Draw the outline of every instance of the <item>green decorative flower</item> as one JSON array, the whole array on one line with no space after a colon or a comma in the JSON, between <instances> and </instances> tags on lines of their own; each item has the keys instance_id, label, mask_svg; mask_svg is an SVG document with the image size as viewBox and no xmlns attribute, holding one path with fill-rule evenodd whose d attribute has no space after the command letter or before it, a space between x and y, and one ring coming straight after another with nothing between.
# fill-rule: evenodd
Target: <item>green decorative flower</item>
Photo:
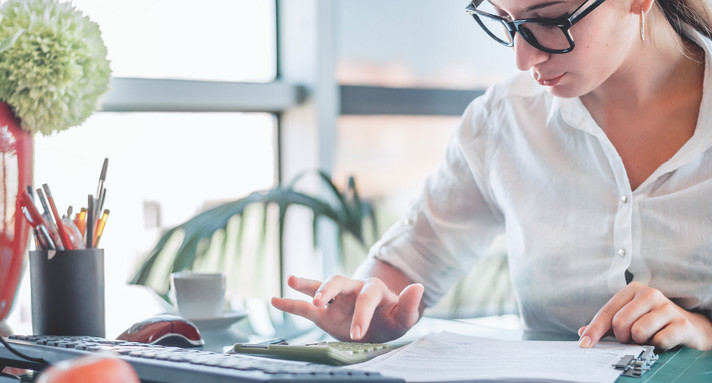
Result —
<instances>
[{"instance_id":1,"label":"green decorative flower","mask_svg":"<svg viewBox=\"0 0 712 383\"><path fill-rule=\"evenodd\" d=\"M107 53L98 25L67 2L60 3L55 0L9 0L0 6L0 40L10 39L16 36L15 43L0 53L0 100L7 102L22 121L23 129L48 135L80 124L99 108L99 98L108 90L111 71L106 57Z\"/></svg>"}]
</instances>

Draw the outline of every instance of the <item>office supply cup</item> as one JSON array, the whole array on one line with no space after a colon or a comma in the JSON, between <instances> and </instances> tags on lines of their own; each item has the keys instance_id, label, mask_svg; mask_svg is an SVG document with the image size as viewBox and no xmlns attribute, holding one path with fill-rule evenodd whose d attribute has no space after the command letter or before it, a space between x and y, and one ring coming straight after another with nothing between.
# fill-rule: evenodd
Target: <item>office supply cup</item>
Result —
<instances>
[{"instance_id":1,"label":"office supply cup","mask_svg":"<svg viewBox=\"0 0 712 383\"><path fill-rule=\"evenodd\" d=\"M225 303L226 281L226 277L224 273L199 273L187 271L182 271L171 274L171 288L174 295L177 308L180 315L188 319L209 319L218 318L222 316Z\"/></svg>"},{"instance_id":2,"label":"office supply cup","mask_svg":"<svg viewBox=\"0 0 712 383\"><path fill-rule=\"evenodd\" d=\"M104 263L104 249L92 248L77 250L42 250L30 252L31 301L33 333L37 335L79 335L105 337Z\"/></svg>"}]
</instances>

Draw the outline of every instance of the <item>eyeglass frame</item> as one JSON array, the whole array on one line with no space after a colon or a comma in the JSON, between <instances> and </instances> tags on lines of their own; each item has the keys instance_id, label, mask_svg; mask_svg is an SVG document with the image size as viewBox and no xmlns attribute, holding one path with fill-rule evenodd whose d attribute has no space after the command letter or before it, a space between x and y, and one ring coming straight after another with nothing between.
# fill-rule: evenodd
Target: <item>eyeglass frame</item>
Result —
<instances>
[{"instance_id":1,"label":"eyeglass frame","mask_svg":"<svg viewBox=\"0 0 712 383\"><path fill-rule=\"evenodd\" d=\"M597 0L588 7L581 9L589 0L586 0L567 17L551 18L533 18L517 19L510 21L505 18L476 9L478 5L487 0L472 0L465 11L473 17L484 31L497 42L505 46L510 47L514 47L514 41L515 33L519 33L522 38L528 43L537 49L547 53L556 54L562 54L570 52L574 49L575 43L569 31L570 28L604 2L606 0ZM558 27L562 32L569 43L569 48L561 49L555 49L544 47L535 40L529 38L527 33L521 33L520 26L527 23L535 23ZM480 17L486 17L496 21L503 25L510 36L510 41L505 41L494 35L484 24Z\"/></svg>"}]
</instances>

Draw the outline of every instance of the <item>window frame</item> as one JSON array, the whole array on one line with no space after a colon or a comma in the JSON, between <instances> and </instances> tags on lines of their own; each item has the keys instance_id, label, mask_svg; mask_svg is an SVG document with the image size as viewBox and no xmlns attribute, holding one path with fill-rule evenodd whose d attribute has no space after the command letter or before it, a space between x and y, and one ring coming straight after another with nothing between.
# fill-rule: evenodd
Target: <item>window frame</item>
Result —
<instances>
[{"instance_id":1,"label":"window frame","mask_svg":"<svg viewBox=\"0 0 712 383\"><path fill-rule=\"evenodd\" d=\"M327 0L275 0L276 76L273 81L262 83L121 77L112 78L111 89L103 99L102 112L266 112L275 114L277 122L276 135L276 182L284 182L303 171L317 169L330 173L334 170L337 119L342 115L443 115L460 116L471 99L485 92L481 90L459 90L424 88L390 88L386 87L341 85L337 83L335 73L337 54L335 33L339 32L334 22L337 12L334 2ZM316 259L304 261L303 254L313 253L311 236L300 233L286 233L290 249L281 249L282 275L291 274L320 278L338 272L338 244L332 227L321 225L319 235L320 251ZM301 227L306 217L293 217Z\"/></svg>"}]
</instances>

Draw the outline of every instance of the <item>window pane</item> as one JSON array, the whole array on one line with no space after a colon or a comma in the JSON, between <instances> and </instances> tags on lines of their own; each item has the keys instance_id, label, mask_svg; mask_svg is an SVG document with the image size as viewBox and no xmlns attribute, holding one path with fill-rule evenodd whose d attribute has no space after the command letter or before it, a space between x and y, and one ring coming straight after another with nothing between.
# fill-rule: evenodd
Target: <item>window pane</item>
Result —
<instances>
[{"instance_id":1,"label":"window pane","mask_svg":"<svg viewBox=\"0 0 712 383\"><path fill-rule=\"evenodd\" d=\"M447 143L451 133L458 121L459 117L416 117L394 116L343 116L338 121L338 138L335 162L334 179L339 182L351 175L355 177L361 196L375 202L381 231L385 230L403 214L411 201L417 197L426 177L435 170L444 156Z\"/></svg>"},{"instance_id":2,"label":"window pane","mask_svg":"<svg viewBox=\"0 0 712 383\"><path fill-rule=\"evenodd\" d=\"M257 82L266 82L275 79L275 9L273 1L204 0L199 2L183 0L126 0L118 1L96 0L75 0L71 2L100 26L115 77L167 78L206 80Z\"/></svg>"},{"instance_id":3,"label":"window pane","mask_svg":"<svg viewBox=\"0 0 712 383\"><path fill-rule=\"evenodd\" d=\"M82 125L49 137L37 136L35 142L35 186L49 183L59 210L64 212L70 204L76 210L87 205L87 194L95 194L103 160L110 158L105 185L107 189L105 207L111 211L100 246L107 249L107 284L123 284L133 275L137 259L142 259L155 244L161 232L190 218L208 205L241 197L254 190L269 188L275 185L275 118L269 114L215 113L211 114L164 113L97 113Z\"/></svg>"},{"instance_id":4,"label":"window pane","mask_svg":"<svg viewBox=\"0 0 712 383\"><path fill-rule=\"evenodd\" d=\"M427 176L433 172L444 158L447 145L453 130L458 123L459 117L354 116L340 117L338 124L338 139L335 166L335 180L340 181L351 175L355 176L361 197L373 203L378 221L378 229L382 233L404 216L409 206L419 195ZM468 275L460 279L438 305L428 309L427 315L435 316L474 317L484 315L497 315L517 313L517 308L506 267L506 245L503 237L498 237L489 250L487 257L477 261ZM347 242L344 251L345 274L351 273L366 256L362 247Z\"/></svg>"},{"instance_id":5,"label":"window pane","mask_svg":"<svg viewBox=\"0 0 712 383\"><path fill-rule=\"evenodd\" d=\"M428 87L462 89L483 88L516 72L512 49L501 46L484 33L472 17L464 12L468 1L454 0L385 0L337 0L337 22L339 33L337 37L338 56L336 72L340 84L400 87Z\"/></svg>"}]
</instances>

